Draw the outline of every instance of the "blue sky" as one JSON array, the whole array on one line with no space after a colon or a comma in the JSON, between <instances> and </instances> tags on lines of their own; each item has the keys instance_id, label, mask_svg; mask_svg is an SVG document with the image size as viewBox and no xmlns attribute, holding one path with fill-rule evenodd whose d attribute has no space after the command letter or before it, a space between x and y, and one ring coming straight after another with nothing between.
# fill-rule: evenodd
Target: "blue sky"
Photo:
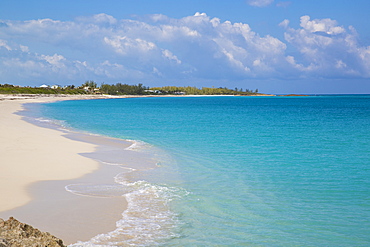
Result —
<instances>
[{"instance_id":1,"label":"blue sky","mask_svg":"<svg viewBox=\"0 0 370 247\"><path fill-rule=\"evenodd\" d=\"M261 93L370 93L370 1L324 0L297 1L261 0L234 0L230 1L212 0L83 0L63 1L1 0L0 5L0 84L6 83L35 86L43 84L78 85L89 79L101 83L124 83L133 84L142 83L147 86L186 85L201 87L206 86L252 89L258 88Z\"/></svg>"}]
</instances>

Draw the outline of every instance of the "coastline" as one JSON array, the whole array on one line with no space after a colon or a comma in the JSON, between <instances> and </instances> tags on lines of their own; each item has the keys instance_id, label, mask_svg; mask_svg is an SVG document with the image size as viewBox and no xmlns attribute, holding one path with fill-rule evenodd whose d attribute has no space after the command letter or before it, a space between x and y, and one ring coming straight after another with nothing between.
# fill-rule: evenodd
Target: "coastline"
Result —
<instances>
[{"instance_id":1,"label":"coastline","mask_svg":"<svg viewBox=\"0 0 370 247\"><path fill-rule=\"evenodd\" d=\"M129 181L127 186L135 190L126 197L128 205L113 234L105 234L98 239L69 246L117 246L117 239L121 240L120 245L146 246L165 245L173 246L202 245L224 243L232 245L265 244L300 245L367 245L369 238L363 220L367 216L366 197L366 186L370 177L367 169L368 120L369 101L362 97L353 96L335 97L326 96L301 99L288 97L264 99L219 98L215 99L176 98L74 101L49 104L45 108L34 104L23 105L63 120L81 130L89 130L93 133L108 133L115 136L147 141L128 148L140 152L157 154L158 168L147 171L139 171L137 167L110 160L106 163L135 167L137 172L129 173L127 168L121 181ZM62 181L47 181L31 185L28 190L34 195L34 191L42 196L63 187ZM35 206L30 212L37 224L54 212ZM62 206L56 201L55 206L50 204L45 207L67 209L61 214L68 215L75 214L71 202ZM94 228L101 228L99 220L85 225ZM215 107L214 101L223 106L228 105L231 112L222 107ZM62 223L50 221L49 226L53 227ZM76 133L68 138L80 140ZM42 114L35 114L43 124ZM86 231L84 224L76 229ZM279 150L277 143L285 143ZM297 150L303 150L302 155L297 155ZM65 238L52 230L55 236ZM344 155L349 146L352 151ZM61 225L74 226L74 222ZM162 210L168 201L169 208ZM80 119L74 118L84 112ZM32 203L41 200L35 197ZM145 210L150 215L141 215ZM110 109L101 115L103 109ZM73 184L81 182L68 180ZM258 116L247 121L250 116ZM112 215L112 224L116 216ZM128 153L124 150L122 157ZM96 175L101 174L98 168ZM111 122L113 116L118 117Z\"/></svg>"},{"instance_id":2,"label":"coastline","mask_svg":"<svg viewBox=\"0 0 370 247\"><path fill-rule=\"evenodd\" d=\"M116 221L122 217L122 213L127 207L127 203L124 197L113 197L105 198L86 196L80 196L66 191L65 186L69 184L96 181L103 183L110 183L114 176L121 171L119 167L109 166L103 166L97 161L83 155L96 152L99 146L99 141L91 138L82 138L72 134L66 134L58 130L40 127L27 122L15 113L23 109L23 103L43 103L64 100L95 99L106 98L128 98L96 95L86 96L58 96L0 95L0 102L0 155L1 159L0 166L0 218L6 219L12 216L35 227L59 237L67 244L88 240L96 235L114 230ZM128 147L130 143L122 141L120 148Z\"/></svg>"},{"instance_id":3,"label":"coastline","mask_svg":"<svg viewBox=\"0 0 370 247\"><path fill-rule=\"evenodd\" d=\"M196 95L131 96L88 95L0 95L0 137L2 141L0 145L0 202L0 218L6 219L10 217L14 217L43 231L47 231L61 239L67 244L72 244L82 241L87 241L100 234L104 234L116 230L116 223L122 219L122 214L129 208L126 198L121 195L107 198L74 194L66 190L66 186L70 184L90 183L93 181L99 184L112 184L115 175L122 173L122 167L107 165L96 160L103 160L104 154L96 155L101 147L114 149L117 144L109 141L119 142L120 147L121 162L142 170L154 168L153 164L147 159L138 156L129 151L121 151L133 144L128 141L105 137L95 137L91 135L70 131L65 131L51 127L45 127L25 120L23 116L15 114L24 109L24 104L33 103L45 103L68 100L108 99L123 98L152 97L198 97ZM136 176L135 172L128 176L132 178ZM129 161L123 161L123 157Z\"/></svg>"}]
</instances>

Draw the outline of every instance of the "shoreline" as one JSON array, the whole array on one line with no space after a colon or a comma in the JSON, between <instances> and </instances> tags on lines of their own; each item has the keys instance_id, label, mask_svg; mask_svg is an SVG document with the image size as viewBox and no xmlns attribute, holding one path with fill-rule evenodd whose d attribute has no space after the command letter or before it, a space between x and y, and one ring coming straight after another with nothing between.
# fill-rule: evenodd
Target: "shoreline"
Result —
<instances>
[{"instance_id":1,"label":"shoreline","mask_svg":"<svg viewBox=\"0 0 370 247\"><path fill-rule=\"evenodd\" d=\"M64 133L59 130L41 127L25 121L22 116L14 114L23 109L23 104L30 103L44 103L62 100L75 100L113 98L127 98L129 97L91 96L39 96L33 97L0 95L0 136L2 140L0 144L0 167L1 171L0 178L0 218L6 219L12 216L35 227L48 232L62 239L65 243L70 244L80 241L86 241L99 234L112 231L116 228L115 223L122 218L122 213L127 207L127 201L123 196L106 198L76 195L66 190L65 186L69 184L95 181L101 183L112 183L114 178L123 168L111 166L104 166L92 158L82 154L94 154L103 144L91 137L81 138L82 133ZM120 148L127 147L131 143L122 140ZM101 137L106 142L109 138Z\"/></svg>"},{"instance_id":2,"label":"shoreline","mask_svg":"<svg viewBox=\"0 0 370 247\"><path fill-rule=\"evenodd\" d=\"M122 221L123 214L128 208L128 203L124 196L104 198L92 196L82 196L66 190L66 186L70 184L91 183L91 181L102 184L112 184L115 176L122 171L122 167L107 165L103 161L105 154L96 155L101 147L114 149L115 144L109 143L113 138L98 136L56 128L52 126L46 127L42 124L27 121L25 117L15 113L24 110L24 104L35 103L49 103L57 101L74 100L131 98L146 97L195 97L203 95L165 95L161 96L151 95L140 96L81 95L8 95L0 94L0 138L5 141L0 142L0 170L4 171L0 176L0 218L6 219L10 217L14 217L43 231L47 231L61 239L67 244L87 241L100 234L104 234L116 230L117 221ZM121 143L119 159L126 165L127 163L140 174L140 170L152 169L156 166L146 158L139 157L130 151L123 151L130 141L117 139ZM128 176L130 181L136 178L136 171Z\"/></svg>"},{"instance_id":3,"label":"shoreline","mask_svg":"<svg viewBox=\"0 0 370 247\"><path fill-rule=\"evenodd\" d=\"M103 95L93 94L78 95L58 94L0 94L0 102L4 100L14 100L35 99L50 99L50 102L60 100L76 100L99 99L108 99L131 98L135 98L158 97L248 97L263 96L267 97L278 96L287 96L283 95L267 94L260 93L255 95L237 95L239 94L231 95L176 95L172 94L156 95L107 95L101 94ZM308 95L303 95L306 96Z\"/></svg>"},{"instance_id":4,"label":"shoreline","mask_svg":"<svg viewBox=\"0 0 370 247\"><path fill-rule=\"evenodd\" d=\"M101 147L114 147L106 143L115 138L92 135L40 125L26 120L24 116L15 113L24 110L24 105L31 103L47 103L68 100L107 99L148 97L157 97L159 96L117 96L95 95L0 95L0 137L3 141L0 145L0 169L5 172L0 175L0 218L6 219L10 217L14 217L43 231L47 231L61 239L67 244L87 241L100 234L104 234L115 230L117 221L122 220L122 215L129 208L125 196L115 196L107 198L74 194L64 188L70 184L91 183L91 181L102 184L112 184L114 176L122 172L122 167L105 165L97 160L103 160L94 156ZM133 162L135 168L139 163L146 164L148 160L141 159L129 152L121 152L129 162ZM116 139L122 151L132 144L125 140ZM163 95L158 97L192 97L191 95ZM140 166L139 170L148 169L147 165ZM154 168L152 163L149 169ZM134 173L129 177L135 177Z\"/></svg>"}]
</instances>

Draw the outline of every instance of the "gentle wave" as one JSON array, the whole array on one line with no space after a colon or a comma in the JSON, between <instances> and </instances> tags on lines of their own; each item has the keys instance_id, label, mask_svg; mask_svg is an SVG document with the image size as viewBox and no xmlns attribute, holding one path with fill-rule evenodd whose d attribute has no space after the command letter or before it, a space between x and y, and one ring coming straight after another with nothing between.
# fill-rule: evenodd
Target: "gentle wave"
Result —
<instances>
[{"instance_id":1,"label":"gentle wave","mask_svg":"<svg viewBox=\"0 0 370 247\"><path fill-rule=\"evenodd\" d=\"M137 151L138 151L152 147L150 144L143 141L135 140L126 139L126 141L132 142L132 144L124 150Z\"/></svg>"},{"instance_id":2,"label":"gentle wave","mask_svg":"<svg viewBox=\"0 0 370 247\"><path fill-rule=\"evenodd\" d=\"M77 247L144 246L154 246L159 245L165 240L178 237L177 229L180 224L176 214L171 209L169 205L171 201L182 198L189 193L181 188L167 186L140 180L142 173L149 172L156 168L149 164L136 167L135 163L131 168L120 163L110 162L98 159L94 159L103 165L120 166L123 170L114 177L115 184L71 184L65 187L67 191L80 196L103 197L124 197L127 202L127 209L122 214L122 218L116 222L116 229L112 232L100 234L85 242L78 242L69 246ZM133 143L122 151L125 152L140 152L140 158L147 157L150 159L144 159L145 162L152 161L158 168L166 157L160 150L145 142L133 140L125 140Z\"/></svg>"},{"instance_id":3,"label":"gentle wave","mask_svg":"<svg viewBox=\"0 0 370 247\"><path fill-rule=\"evenodd\" d=\"M66 121L52 119L40 117L36 118L30 117L27 117L26 115L25 120L30 122L36 125L44 127L49 128L60 130L64 132L67 131L69 131L69 126Z\"/></svg>"},{"instance_id":4,"label":"gentle wave","mask_svg":"<svg viewBox=\"0 0 370 247\"><path fill-rule=\"evenodd\" d=\"M176 198L180 198L188 194L186 191L178 188L155 185L149 183L145 181L139 181L132 183L128 183L122 180L121 185L122 191L128 203L128 207L122 214L122 219L116 222L116 230L105 234L101 234L94 237L90 240L85 242L79 242L69 246L78 247L127 246L154 246L159 245L164 240L171 238L175 238L180 236L176 233L176 229L179 224L177 216L169 207L169 202ZM116 192L117 187L109 187ZM108 188L102 186L103 191Z\"/></svg>"},{"instance_id":5,"label":"gentle wave","mask_svg":"<svg viewBox=\"0 0 370 247\"><path fill-rule=\"evenodd\" d=\"M100 197L119 197L124 195L133 191L133 189L129 187L121 185L104 185L98 184L100 185L82 184L72 184L70 185L64 186L67 191L77 195L83 196Z\"/></svg>"},{"instance_id":6,"label":"gentle wave","mask_svg":"<svg viewBox=\"0 0 370 247\"><path fill-rule=\"evenodd\" d=\"M34 120L41 122L45 122L49 123L53 121L53 120L48 119L44 118L37 118Z\"/></svg>"},{"instance_id":7,"label":"gentle wave","mask_svg":"<svg viewBox=\"0 0 370 247\"><path fill-rule=\"evenodd\" d=\"M68 246L79 247L144 246L152 246L159 245L162 240L177 237L176 230L178 223L177 215L169 208L169 203L175 199L179 199L188 194L184 189L153 184L145 181L132 181L128 179L139 172L143 172L154 169L152 164L140 164L138 169L135 162L129 154L131 167L126 166L126 159L121 162L121 158L109 160L115 155L116 149L107 156L102 156L90 157L103 165L118 166L124 170L114 177L115 184L98 184L90 183L70 184L65 186L65 190L78 196L99 197L103 198L116 197L124 197L127 202L127 209L122 212L122 218L116 222L116 229L112 232L100 234L85 242L78 242ZM165 157L157 152L162 152L148 143L142 141L126 139L121 140L131 142L130 146L121 150L117 149L117 152L140 152L140 162L145 163L149 161L158 166L161 164L161 159ZM103 135L81 131L77 131L65 121L41 117L30 117L24 116L30 121L40 126L59 130L70 133L74 133L105 138Z\"/></svg>"},{"instance_id":8,"label":"gentle wave","mask_svg":"<svg viewBox=\"0 0 370 247\"><path fill-rule=\"evenodd\" d=\"M130 202L129 208L122 216L123 223L131 226L128 230L133 240L114 239L119 231L99 237L107 237L106 241L86 242L84 246L129 246L133 245L194 246L214 246L226 244L230 246L369 246L369 214L368 193L370 173L369 165L370 115L370 97L349 96L319 97L239 97L147 98L122 100L62 102L48 106L59 119L65 119L76 128L117 137L145 140L169 152L170 158L158 156L163 163L157 162L157 152L151 148L130 153L124 149L129 155L136 153L139 159L126 164L138 169L130 174L120 174L115 181L128 180L126 183L144 180L155 186L162 183L186 188L193 194L174 202L168 199L169 204L178 215L174 215L175 226L166 233L167 239L162 241L160 235L156 236L156 231L146 232L133 222L146 219L129 218L135 204L145 206L135 200L141 198L140 189L135 187L126 196ZM106 156L111 163L120 163L121 159L112 159L110 153ZM145 170L147 162L154 162L149 170ZM96 109L109 109L98 114ZM135 240L134 230L139 232ZM148 223L145 228L155 227ZM144 215L138 208L138 215ZM175 194L184 195L178 190Z\"/></svg>"}]
</instances>

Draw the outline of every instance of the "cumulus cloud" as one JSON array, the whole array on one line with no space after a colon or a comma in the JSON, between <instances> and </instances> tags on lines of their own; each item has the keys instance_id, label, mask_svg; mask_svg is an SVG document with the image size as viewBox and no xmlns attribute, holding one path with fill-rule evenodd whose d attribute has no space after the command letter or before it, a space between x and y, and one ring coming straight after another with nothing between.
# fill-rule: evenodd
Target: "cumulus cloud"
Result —
<instances>
[{"instance_id":1,"label":"cumulus cloud","mask_svg":"<svg viewBox=\"0 0 370 247\"><path fill-rule=\"evenodd\" d=\"M29 77L34 79L39 75L54 73L58 74L58 79L86 76L92 78L119 80L124 80L128 78L140 80L155 80L156 76L170 80L192 78L208 79L225 78L240 78L261 76L265 77L276 73L284 57L285 44L276 38L269 36L262 37L252 30L248 24L240 23L222 22L217 18L212 18L203 13L198 13L177 20L161 15L152 15L147 22L132 20L118 20L111 16L104 14L78 18L74 21L61 21L48 19L24 21L7 21L5 26L0 29L0 34L8 39L0 42L2 48L0 62L4 71L7 66L14 66L24 70L26 74L33 69L40 72ZM7 42L21 41L15 53ZM42 49L43 44L54 52L38 55ZM9 57L16 58L18 62L9 63ZM136 76L131 76L127 74L132 73ZM30 69L25 70L27 64Z\"/></svg>"},{"instance_id":2,"label":"cumulus cloud","mask_svg":"<svg viewBox=\"0 0 370 247\"><path fill-rule=\"evenodd\" d=\"M304 76L328 76L341 75L363 77L369 77L370 55L370 47L360 47L355 29L342 27L333 19L319 19L313 20L308 16L301 17L300 28L296 29L290 28L290 20L285 20L278 25L285 29L285 42L269 35L261 36L246 23L234 23L211 17L204 13L195 13L195 15L177 19L161 15L148 16L144 21L124 19L120 20L105 14L78 18L73 21L62 21L47 19L23 21L1 21L0 32L0 83L5 82L42 84L40 83L78 84L90 79L102 82L113 83L119 82L152 84L196 81L243 80L250 78L288 78ZM288 54L287 46L296 48L297 53Z\"/></svg>"},{"instance_id":3,"label":"cumulus cloud","mask_svg":"<svg viewBox=\"0 0 370 247\"><path fill-rule=\"evenodd\" d=\"M316 74L320 76L336 77L345 76L370 77L369 66L370 62L369 57L369 53L370 47L361 47L358 42L358 37L354 28L350 27L347 29L342 26L338 25L337 21L329 19L317 19L313 20L308 16L302 16L300 20L300 29L289 28L289 21L284 21L279 25L286 28L285 37L286 41L293 45L301 54L295 58L289 56L287 61L296 68L310 74ZM296 60L300 60L299 64Z\"/></svg>"},{"instance_id":4,"label":"cumulus cloud","mask_svg":"<svg viewBox=\"0 0 370 247\"><path fill-rule=\"evenodd\" d=\"M157 49L156 45L152 42L144 40L139 38L133 39L129 38L126 36L120 37L122 36L118 36L110 38L108 37L104 37L104 42L109 46L111 46L114 51L122 55L126 55L130 53L136 54L138 55L145 54L149 53L149 52Z\"/></svg>"},{"instance_id":5,"label":"cumulus cloud","mask_svg":"<svg viewBox=\"0 0 370 247\"><path fill-rule=\"evenodd\" d=\"M270 5L272 3L273 3L274 0L247 0L247 3L252 6L260 7L264 7Z\"/></svg>"},{"instance_id":6,"label":"cumulus cloud","mask_svg":"<svg viewBox=\"0 0 370 247\"><path fill-rule=\"evenodd\" d=\"M300 25L303 29L308 31L312 33L320 32L325 33L329 35L334 35L342 33L346 32L344 31L346 30L342 27L338 26L337 22L335 20L327 19L321 19L313 20L311 21L309 16L302 16L301 19L301 23Z\"/></svg>"}]
</instances>

